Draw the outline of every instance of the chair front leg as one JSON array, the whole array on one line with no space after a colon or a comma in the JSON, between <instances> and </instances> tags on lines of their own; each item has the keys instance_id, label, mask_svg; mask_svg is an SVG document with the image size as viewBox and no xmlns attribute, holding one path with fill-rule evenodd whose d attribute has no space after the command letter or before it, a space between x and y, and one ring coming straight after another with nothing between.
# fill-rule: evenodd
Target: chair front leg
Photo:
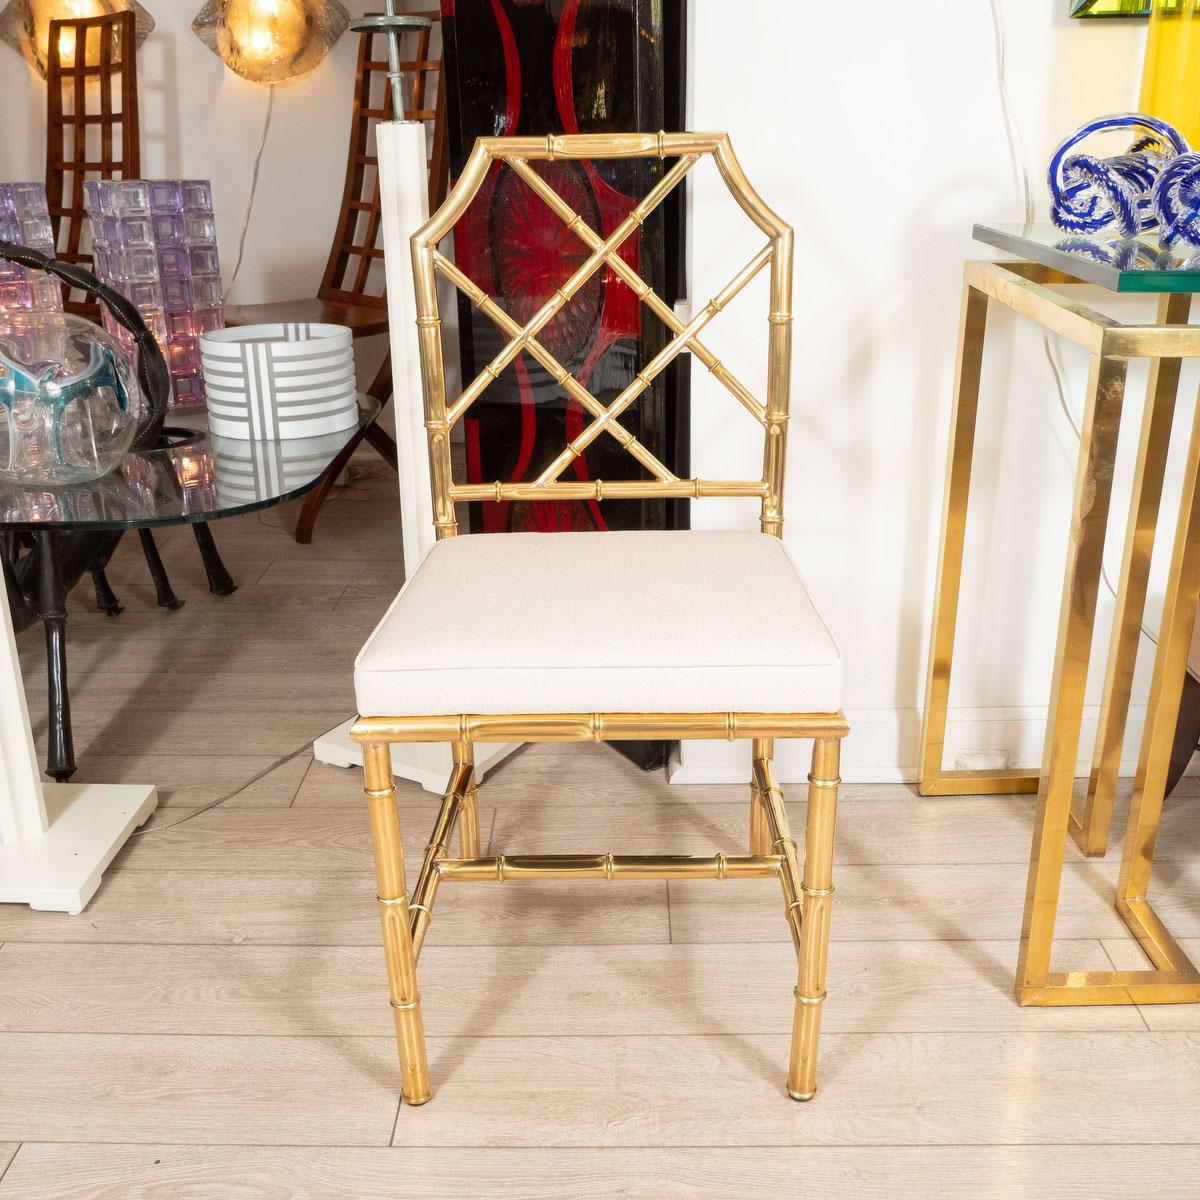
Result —
<instances>
[{"instance_id":1,"label":"chair front leg","mask_svg":"<svg viewBox=\"0 0 1200 1200\"><path fill-rule=\"evenodd\" d=\"M796 1100L809 1100L815 1094L817 1054L828 956L837 791L839 782L840 740L834 738L815 741L809 785L802 900L801 937L788 1092Z\"/></svg>"},{"instance_id":2,"label":"chair front leg","mask_svg":"<svg viewBox=\"0 0 1200 1200\"><path fill-rule=\"evenodd\" d=\"M430 1098L427 1057L411 932L404 864L389 746L382 743L363 744L366 795L368 799L377 875L379 907L402 1076L402 1094L406 1103L419 1106Z\"/></svg>"}]
</instances>

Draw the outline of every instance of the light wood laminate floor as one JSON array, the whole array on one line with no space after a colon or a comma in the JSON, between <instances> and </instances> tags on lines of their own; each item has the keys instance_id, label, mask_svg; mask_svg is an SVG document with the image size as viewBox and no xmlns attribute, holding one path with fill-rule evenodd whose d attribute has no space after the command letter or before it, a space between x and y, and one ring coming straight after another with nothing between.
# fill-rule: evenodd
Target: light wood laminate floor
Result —
<instances>
[{"instance_id":1,"label":"light wood laminate floor","mask_svg":"<svg viewBox=\"0 0 1200 1200\"><path fill-rule=\"evenodd\" d=\"M368 831L358 775L314 764L307 743L352 712L351 659L402 580L394 485L369 455L323 515L311 547L290 540L294 506L220 524L214 531L241 589L228 600L208 596L188 530L159 537L184 610L158 611L134 538L126 539L110 575L128 610L116 620L92 612L86 586L72 596L70 655L80 780L157 782L161 811L117 859L92 905L78 918L0 907L0 1200L525 1197L1051 1198L1193 1200L1200 1194L1200 1007L1020 1009L1010 996L1033 810L1030 798L919 799L911 788L846 786L841 807L826 1024L818 1099L800 1106L783 1094L795 963L775 883L546 884L443 890L420 968L435 1098L419 1110L401 1105L378 929ZM501 767L481 790L481 833L496 852L741 849L747 832L744 788L672 788L602 747L528 747ZM1108 906L1116 859L1091 863L1071 854L1064 884L1058 961L1084 970L1129 965L1137 952ZM1190 779L1169 804L1155 889L1157 906L1194 955L1200 948L1200 797ZM41 636L33 629L19 638L39 742L45 731ZM423 847L436 798L402 785L400 807L410 853ZM793 822L804 821L802 788L788 796ZM565 758L577 773L555 788Z\"/></svg>"}]
</instances>

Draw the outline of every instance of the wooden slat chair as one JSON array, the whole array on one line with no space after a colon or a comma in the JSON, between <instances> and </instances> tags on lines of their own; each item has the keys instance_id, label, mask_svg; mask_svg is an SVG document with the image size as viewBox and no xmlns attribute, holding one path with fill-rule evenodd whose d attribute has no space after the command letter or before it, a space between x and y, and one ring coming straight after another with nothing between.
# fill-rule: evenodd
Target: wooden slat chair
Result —
<instances>
[{"instance_id":1,"label":"wooden slat chair","mask_svg":"<svg viewBox=\"0 0 1200 1200\"><path fill-rule=\"evenodd\" d=\"M50 23L47 69L47 141L46 190L59 260L92 269L84 181L140 178L140 145L135 13L131 10L94 17L55 20ZM65 296L67 310L99 321L100 307L77 292Z\"/></svg>"},{"instance_id":2,"label":"wooden slat chair","mask_svg":"<svg viewBox=\"0 0 1200 1200\"><path fill-rule=\"evenodd\" d=\"M384 280L378 160L374 147L374 127L378 122L393 120L394 109L387 79L387 35L376 30L361 33L344 191L334 237L317 296L226 308L226 323L232 327L263 323L330 323L349 327L355 339L386 333L389 325ZM403 33L406 57L400 65L412 81L411 101L404 117L428 123L430 136L429 181L431 211L442 202L449 177L444 82L440 58L431 57L431 28L413 29ZM336 480L364 437L395 468L397 461L396 443L374 422L350 442L305 501L296 527L296 541L309 544L317 517ZM386 357L367 393L384 405L392 395L391 357ZM437 18L439 13L413 13L417 16Z\"/></svg>"},{"instance_id":3,"label":"wooden slat chair","mask_svg":"<svg viewBox=\"0 0 1200 1200\"><path fill-rule=\"evenodd\" d=\"M726 135L683 133L480 138L447 201L413 239L418 320L437 543L365 645L355 665L358 717L351 734L363 747L381 916L405 1101L419 1105L431 1096L416 968L441 883L536 879L779 879L799 964L788 1093L799 1101L813 1096L826 967L840 741L848 731L841 707L842 659L781 541L791 348L792 231L764 204L746 180ZM473 750L475 742L574 742L684 738L752 740L748 854L480 856ZM498 161L508 165L581 239L590 255L523 328L437 249ZM762 248L686 326L616 252L646 216L704 157L711 157L736 202L767 239ZM619 418L676 355L686 350L702 361L759 425L765 438L762 477L747 481L679 479L621 426ZM491 380L521 352L532 356L594 419L532 481L463 484L452 473L450 433ZM455 503L487 499L548 501L642 497L696 498L743 497L759 501L761 532L642 531L458 536ZM613 401L603 404L557 362L538 336L594 273L606 269L621 277L674 336ZM664 159L660 181L606 239L589 227L533 168L538 160L632 158ZM408 899L390 758L391 742L450 742L455 764L413 892ZM700 338L703 328L762 270L770 276L769 355L765 404L722 365ZM447 398L443 368L438 277L458 287L511 340L460 396ZM774 740L814 739L803 875L773 764ZM612 436L645 467L645 479L617 482L562 480L569 463L600 436ZM457 826L459 857L447 849Z\"/></svg>"},{"instance_id":4,"label":"wooden slat chair","mask_svg":"<svg viewBox=\"0 0 1200 1200\"><path fill-rule=\"evenodd\" d=\"M93 269L84 186L86 180L136 179L140 177L140 139L135 12L130 10L97 16L50 21L47 66L47 132L46 189L58 260ZM237 588L220 556L207 523L192 525L212 594L229 595ZM174 611L184 604L175 594L150 529L137 531L160 606ZM123 610L105 574L106 560L100 561L92 573L98 607L114 616ZM64 291L66 311L99 322L100 306L80 292Z\"/></svg>"}]
</instances>

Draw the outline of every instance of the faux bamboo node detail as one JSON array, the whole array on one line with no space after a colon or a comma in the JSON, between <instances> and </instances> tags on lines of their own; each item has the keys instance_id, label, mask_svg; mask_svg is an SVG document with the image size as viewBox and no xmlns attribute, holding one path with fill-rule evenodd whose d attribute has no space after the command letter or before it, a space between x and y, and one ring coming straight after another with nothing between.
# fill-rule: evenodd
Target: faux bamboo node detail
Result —
<instances>
[{"instance_id":1,"label":"faux bamboo node detail","mask_svg":"<svg viewBox=\"0 0 1200 1200\"><path fill-rule=\"evenodd\" d=\"M680 714L595 713L503 715L470 714L399 717L360 716L349 733L356 742L570 742L660 739L739 740L762 738L842 738L849 730L844 714L684 713Z\"/></svg>"},{"instance_id":2,"label":"faux bamboo node detail","mask_svg":"<svg viewBox=\"0 0 1200 1200\"><path fill-rule=\"evenodd\" d=\"M434 864L436 872L446 881L487 881L500 882L523 879L563 879L586 878L613 880L643 880L680 878L709 879L761 878L778 876L782 861L781 856L729 855L718 853L712 856L662 855L571 855L501 856L470 859L439 859Z\"/></svg>"}]
</instances>

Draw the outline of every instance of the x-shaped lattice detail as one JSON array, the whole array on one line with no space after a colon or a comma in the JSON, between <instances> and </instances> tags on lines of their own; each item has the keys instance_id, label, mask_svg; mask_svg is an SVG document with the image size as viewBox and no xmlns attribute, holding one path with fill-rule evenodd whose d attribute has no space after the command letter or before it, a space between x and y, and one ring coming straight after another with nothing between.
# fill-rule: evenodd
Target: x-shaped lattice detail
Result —
<instances>
[{"instance_id":1,"label":"x-shaped lattice detail","mask_svg":"<svg viewBox=\"0 0 1200 1200\"><path fill-rule=\"evenodd\" d=\"M620 246L688 172L700 155L683 155L607 239L602 239L523 158L506 159L517 173L577 235L594 252L523 327L439 252L434 254L434 267L457 287L511 339L466 389L446 414L451 427L523 349L537 359L564 389L596 418L579 433L534 481L536 485L553 484L602 432L607 432L657 479L674 483L678 478L616 420L680 353L689 348L761 424L766 425L766 409L697 337L699 333L773 257L770 242L686 325L618 253ZM676 336L651 360L607 407L574 377L537 339L537 334L562 309L595 272L607 264Z\"/></svg>"}]
</instances>

